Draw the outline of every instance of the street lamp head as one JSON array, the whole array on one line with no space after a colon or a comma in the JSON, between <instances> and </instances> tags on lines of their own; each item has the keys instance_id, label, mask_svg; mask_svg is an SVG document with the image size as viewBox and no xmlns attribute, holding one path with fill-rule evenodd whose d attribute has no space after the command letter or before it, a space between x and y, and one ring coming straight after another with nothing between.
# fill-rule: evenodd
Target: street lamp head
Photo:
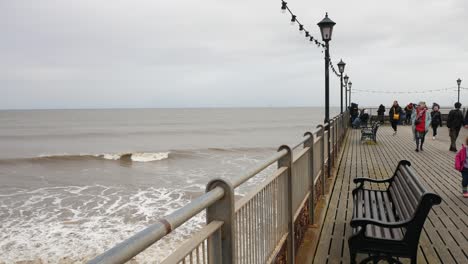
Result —
<instances>
[{"instance_id":1,"label":"street lamp head","mask_svg":"<svg viewBox=\"0 0 468 264\"><path fill-rule=\"evenodd\" d=\"M457 84L460 85L462 80L459 78L457 80Z\"/></svg>"},{"instance_id":2,"label":"street lamp head","mask_svg":"<svg viewBox=\"0 0 468 264\"><path fill-rule=\"evenodd\" d=\"M352 86L352 82L349 82L348 85L348 86L350 90Z\"/></svg>"},{"instance_id":3,"label":"street lamp head","mask_svg":"<svg viewBox=\"0 0 468 264\"><path fill-rule=\"evenodd\" d=\"M326 15L324 19L317 24L320 28L323 42L324 41L327 42L331 40L333 27L336 23L332 21L332 20L328 18L328 13L326 13Z\"/></svg>"},{"instance_id":4,"label":"street lamp head","mask_svg":"<svg viewBox=\"0 0 468 264\"><path fill-rule=\"evenodd\" d=\"M344 79L345 84L348 84L349 77L346 75L345 74Z\"/></svg>"},{"instance_id":5,"label":"street lamp head","mask_svg":"<svg viewBox=\"0 0 468 264\"><path fill-rule=\"evenodd\" d=\"M339 69L339 72L342 74L344 71L346 63L344 63L341 59L340 62L337 64Z\"/></svg>"}]
</instances>

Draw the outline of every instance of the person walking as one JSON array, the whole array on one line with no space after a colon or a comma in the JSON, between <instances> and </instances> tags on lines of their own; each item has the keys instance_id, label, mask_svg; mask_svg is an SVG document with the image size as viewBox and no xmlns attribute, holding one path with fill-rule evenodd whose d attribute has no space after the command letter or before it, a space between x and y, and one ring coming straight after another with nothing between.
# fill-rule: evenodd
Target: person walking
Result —
<instances>
[{"instance_id":1,"label":"person walking","mask_svg":"<svg viewBox=\"0 0 468 264\"><path fill-rule=\"evenodd\" d=\"M431 124L433 132L433 140L435 140L437 135L437 130L439 126L442 127L442 119L438 104L434 103L432 111L430 115L431 115Z\"/></svg>"},{"instance_id":2,"label":"person walking","mask_svg":"<svg viewBox=\"0 0 468 264\"><path fill-rule=\"evenodd\" d=\"M462 194L464 198L468 198L468 161L467 163L468 155L468 150L465 146L468 145L468 137L465 138L465 143L466 145L462 145L462 147L458 153L456 154L455 161L455 168L461 172L462 176Z\"/></svg>"},{"instance_id":3,"label":"person walking","mask_svg":"<svg viewBox=\"0 0 468 264\"><path fill-rule=\"evenodd\" d=\"M381 124L384 124L384 120L385 106L382 104L381 104L378 109L377 111L378 115L378 118Z\"/></svg>"},{"instance_id":4,"label":"person walking","mask_svg":"<svg viewBox=\"0 0 468 264\"><path fill-rule=\"evenodd\" d=\"M431 123L431 115L427 114L427 108L425 102L420 102L417 107L412 113L411 120L413 132L415 138L416 144L416 152L423 151L423 146L425 138L426 133L428 132L429 126Z\"/></svg>"},{"instance_id":5,"label":"person walking","mask_svg":"<svg viewBox=\"0 0 468 264\"><path fill-rule=\"evenodd\" d=\"M414 104L410 103L404 108L404 110L406 113L406 117L405 124L407 125L411 124L411 118L412 114L414 107L413 109L413 105Z\"/></svg>"},{"instance_id":6,"label":"person walking","mask_svg":"<svg viewBox=\"0 0 468 264\"><path fill-rule=\"evenodd\" d=\"M456 140L458 136L460 130L463 124L463 114L460 109L461 105L462 104L458 102L454 104L455 109L452 109L449 113L447 120L447 126L449 129L449 133L451 141L451 144L449 150L455 152L457 151L456 146Z\"/></svg>"},{"instance_id":7,"label":"person walking","mask_svg":"<svg viewBox=\"0 0 468 264\"><path fill-rule=\"evenodd\" d=\"M392 106L390 109L389 113L389 117L391 124L392 127L394 131L394 134L392 135L396 135L397 133L397 126L400 119L400 115L402 111L401 107L399 106L398 101L394 101Z\"/></svg>"}]
</instances>

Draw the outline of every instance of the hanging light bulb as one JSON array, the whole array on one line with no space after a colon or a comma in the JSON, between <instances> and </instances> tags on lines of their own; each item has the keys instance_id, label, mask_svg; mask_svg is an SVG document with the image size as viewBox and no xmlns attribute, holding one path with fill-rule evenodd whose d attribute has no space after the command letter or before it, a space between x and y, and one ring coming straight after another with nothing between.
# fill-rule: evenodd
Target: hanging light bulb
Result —
<instances>
[{"instance_id":1,"label":"hanging light bulb","mask_svg":"<svg viewBox=\"0 0 468 264\"><path fill-rule=\"evenodd\" d=\"M281 13L285 14L283 13L286 13L287 7L287 3L284 1L282 1L281 12Z\"/></svg>"},{"instance_id":2,"label":"hanging light bulb","mask_svg":"<svg viewBox=\"0 0 468 264\"><path fill-rule=\"evenodd\" d=\"M309 32L307 31L305 31L305 37L309 37Z\"/></svg>"},{"instance_id":3,"label":"hanging light bulb","mask_svg":"<svg viewBox=\"0 0 468 264\"><path fill-rule=\"evenodd\" d=\"M311 35L310 39L310 43L313 44L313 41L314 39Z\"/></svg>"},{"instance_id":4,"label":"hanging light bulb","mask_svg":"<svg viewBox=\"0 0 468 264\"><path fill-rule=\"evenodd\" d=\"M291 25L294 25L296 21L296 16L294 15L292 15L291 21Z\"/></svg>"},{"instance_id":5,"label":"hanging light bulb","mask_svg":"<svg viewBox=\"0 0 468 264\"><path fill-rule=\"evenodd\" d=\"M299 24L299 34L302 34L302 32L304 29L302 24Z\"/></svg>"}]
</instances>

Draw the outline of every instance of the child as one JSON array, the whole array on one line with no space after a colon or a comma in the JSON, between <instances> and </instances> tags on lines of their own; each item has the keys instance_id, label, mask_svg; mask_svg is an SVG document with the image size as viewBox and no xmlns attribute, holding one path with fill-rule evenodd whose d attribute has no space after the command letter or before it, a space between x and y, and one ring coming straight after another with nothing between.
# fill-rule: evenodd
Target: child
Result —
<instances>
[{"instance_id":1,"label":"child","mask_svg":"<svg viewBox=\"0 0 468 264\"><path fill-rule=\"evenodd\" d=\"M462 145L462 147L455 157L455 165L456 169L460 171L462 175L462 185L463 197L468 198L468 154L467 156L468 149L464 146L466 145ZM465 144L468 145L468 136L465 140Z\"/></svg>"}]
</instances>

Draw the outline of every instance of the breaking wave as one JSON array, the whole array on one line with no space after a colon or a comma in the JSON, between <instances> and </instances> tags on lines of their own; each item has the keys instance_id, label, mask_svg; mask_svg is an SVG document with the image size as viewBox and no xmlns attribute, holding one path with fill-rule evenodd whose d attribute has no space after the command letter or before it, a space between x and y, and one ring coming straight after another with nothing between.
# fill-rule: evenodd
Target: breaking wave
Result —
<instances>
[{"instance_id":1,"label":"breaking wave","mask_svg":"<svg viewBox=\"0 0 468 264\"><path fill-rule=\"evenodd\" d=\"M56 155L41 155L36 158L31 159L44 159L51 160L55 159L59 160L64 159L68 160L79 159L90 159L97 158L109 160L125 160L139 162L148 162L164 160L169 158L170 152L136 152L132 153L114 153L92 154L88 154L70 155L66 154Z\"/></svg>"}]
</instances>

